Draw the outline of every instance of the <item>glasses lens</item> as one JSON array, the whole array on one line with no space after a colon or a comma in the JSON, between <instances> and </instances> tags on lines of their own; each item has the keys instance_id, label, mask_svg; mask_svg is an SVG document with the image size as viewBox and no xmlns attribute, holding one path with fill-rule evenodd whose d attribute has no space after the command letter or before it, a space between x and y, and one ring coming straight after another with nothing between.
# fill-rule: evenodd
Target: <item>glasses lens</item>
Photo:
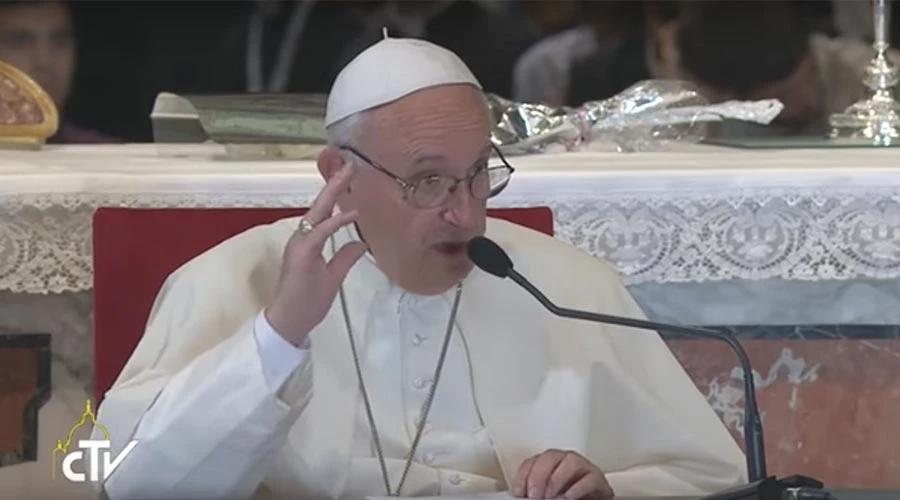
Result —
<instances>
[{"instance_id":1,"label":"glasses lens","mask_svg":"<svg viewBox=\"0 0 900 500\"><path fill-rule=\"evenodd\" d=\"M414 184L410 198L411 204L424 208L432 207L443 203L447 198L454 180L441 176L434 175L421 179Z\"/></svg>"},{"instance_id":2,"label":"glasses lens","mask_svg":"<svg viewBox=\"0 0 900 500\"><path fill-rule=\"evenodd\" d=\"M477 199L483 200L489 197L491 191L490 168L482 168L477 171L470 179L469 185L472 196Z\"/></svg>"},{"instance_id":3,"label":"glasses lens","mask_svg":"<svg viewBox=\"0 0 900 500\"><path fill-rule=\"evenodd\" d=\"M488 181L487 193L483 195L484 198L493 197L500 193L507 185L511 177L511 169L504 165L494 166L487 169L487 183Z\"/></svg>"},{"instance_id":4,"label":"glasses lens","mask_svg":"<svg viewBox=\"0 0 900 500\"><path fill-rule=\"evenodd\" d=\"M435 175L421 179L414 184L408 200L414 205L421 208L428 208L437 206L446 202L452 193L452 189L456 184L456 179ZM476 199L483 200L495 195L502 191L510 179L511 171L507 166L501 165L480 169L470 178L468 183L471 195Z\"/></svg>"}]
</instances>

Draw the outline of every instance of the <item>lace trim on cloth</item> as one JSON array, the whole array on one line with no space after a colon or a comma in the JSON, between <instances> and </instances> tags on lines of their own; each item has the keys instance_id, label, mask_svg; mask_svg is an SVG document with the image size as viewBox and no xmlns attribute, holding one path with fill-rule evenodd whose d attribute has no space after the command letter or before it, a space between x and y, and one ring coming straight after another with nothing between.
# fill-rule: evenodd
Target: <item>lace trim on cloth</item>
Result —
<instances>
[{"instance_id":1,"label":"lace trim on cloth","mask_svg":"<svg viewBox=\"0 0 900 500\"><path fill-rule=\"evenodd\" d=\"M894 188L857 188L842 189L770 189L633 193L597 196L564 196L550 200L552 193L502 196L491 206L550 206L554 211L557 237L611 262L621 271L627 284L772 279L801 280L894 279L900 277L900 193ZM134 207L283 207L308 205L315 195L294 193L180 194L58 194L0 197L0 288L19 293L57 293L89 290L92 282L91 243L91 217L94 209L101 206Z\"/></svg>"},{"instance_id":2,"label":"lace trim on cloth","mask_svg":"<svg viewBox=\"0 0 900 500\"><path fill-rule=\"evenodd\" d=\"M91 290L92 286L92 218L94 210L99 207L152 208L180 207L185 208L226 207L281 207L304 206L312 202L312 198L300 200L295 194L233 195L177 194L173 195L109 194L55 194L0 197L0 289L16 293L53 294Z\"/></svg>"}]
</instances>

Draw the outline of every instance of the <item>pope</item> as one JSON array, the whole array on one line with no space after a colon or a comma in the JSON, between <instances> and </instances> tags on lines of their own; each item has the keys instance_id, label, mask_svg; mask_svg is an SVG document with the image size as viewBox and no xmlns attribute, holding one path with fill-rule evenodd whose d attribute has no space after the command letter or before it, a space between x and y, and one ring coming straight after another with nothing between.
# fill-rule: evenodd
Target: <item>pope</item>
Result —
<instances>
[{"instance_id":1,"label":"pope","mask_svg":"<svg viewBox=\"0 0 900 500\"><path fill-rule=\"evenodd\" d=\"M514 283L480 272L466 257L466 242L484 234L508 251L518 269L561 306L643 318L613 267L547 235L487 216L486 201L509 183L514 170L492 146L490 114L478 81L457 55L422 40L384 38L351 61L337 77L327 102L328 144L316 161L326 184L305 215L248 230L190 261L167 278L154 305L143 338L99 409L99 419L109 431L113 456L132 439L139 442L102 485L108 498L364 498L368 496L462 495L503 490L527 498L608 498L612 496L707 494L745 481L743 453L657 333L564 320L548 313Z\"/></svg>"}]
</instances>

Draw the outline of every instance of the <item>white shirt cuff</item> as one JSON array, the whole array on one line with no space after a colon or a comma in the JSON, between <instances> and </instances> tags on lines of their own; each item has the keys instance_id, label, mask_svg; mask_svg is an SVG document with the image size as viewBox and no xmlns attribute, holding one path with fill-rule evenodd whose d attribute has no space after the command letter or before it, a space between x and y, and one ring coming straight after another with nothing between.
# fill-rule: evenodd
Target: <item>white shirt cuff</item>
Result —
<instances>
[{"instance_id":1,"label":"white shirt cuff","mask_svg":"<svg viewBox=\"0 0 900 500\"><path fill-rule=\"evenodd\" d=\"M258 315L254 323L254 334L262 364L264 376L267 384L273 393L278 393L288 378L309 360L309 338L305 339L303 345L299 348L295 346L282 337L270 324L266 318L263 310Z\"/></svg>"}]
</instances>

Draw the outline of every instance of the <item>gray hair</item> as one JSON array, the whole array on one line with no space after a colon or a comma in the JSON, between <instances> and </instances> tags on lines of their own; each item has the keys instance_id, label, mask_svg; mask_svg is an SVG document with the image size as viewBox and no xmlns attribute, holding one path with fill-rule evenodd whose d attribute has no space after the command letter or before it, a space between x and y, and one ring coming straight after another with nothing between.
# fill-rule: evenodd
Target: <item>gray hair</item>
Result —
<instances>
[{"instance_id":1,"label":"gray hair","mask_svg":"<svg viewBox=\"0 0 900 500\"><path fill-rule=\"evenodd\" d=\"M348 116L329 126L326 130L327 144L334 146L346 146L357 147L370 111L361 111Z\"/></svg>"},{"instance_id":2,"label":"gray hair","mask_svg":"<svg viewBox=\"0 0 900 500\"><path fill-rule=\"evenodd\" d=\"M369 110L355 113L334 123L326 128L326 137L328 145L336 147L350 147L357 148L369 114ZM341 149L340 154L345 163L352 163L360 160L355 155L348 151Z\"/></svg>"}]
</instances>

